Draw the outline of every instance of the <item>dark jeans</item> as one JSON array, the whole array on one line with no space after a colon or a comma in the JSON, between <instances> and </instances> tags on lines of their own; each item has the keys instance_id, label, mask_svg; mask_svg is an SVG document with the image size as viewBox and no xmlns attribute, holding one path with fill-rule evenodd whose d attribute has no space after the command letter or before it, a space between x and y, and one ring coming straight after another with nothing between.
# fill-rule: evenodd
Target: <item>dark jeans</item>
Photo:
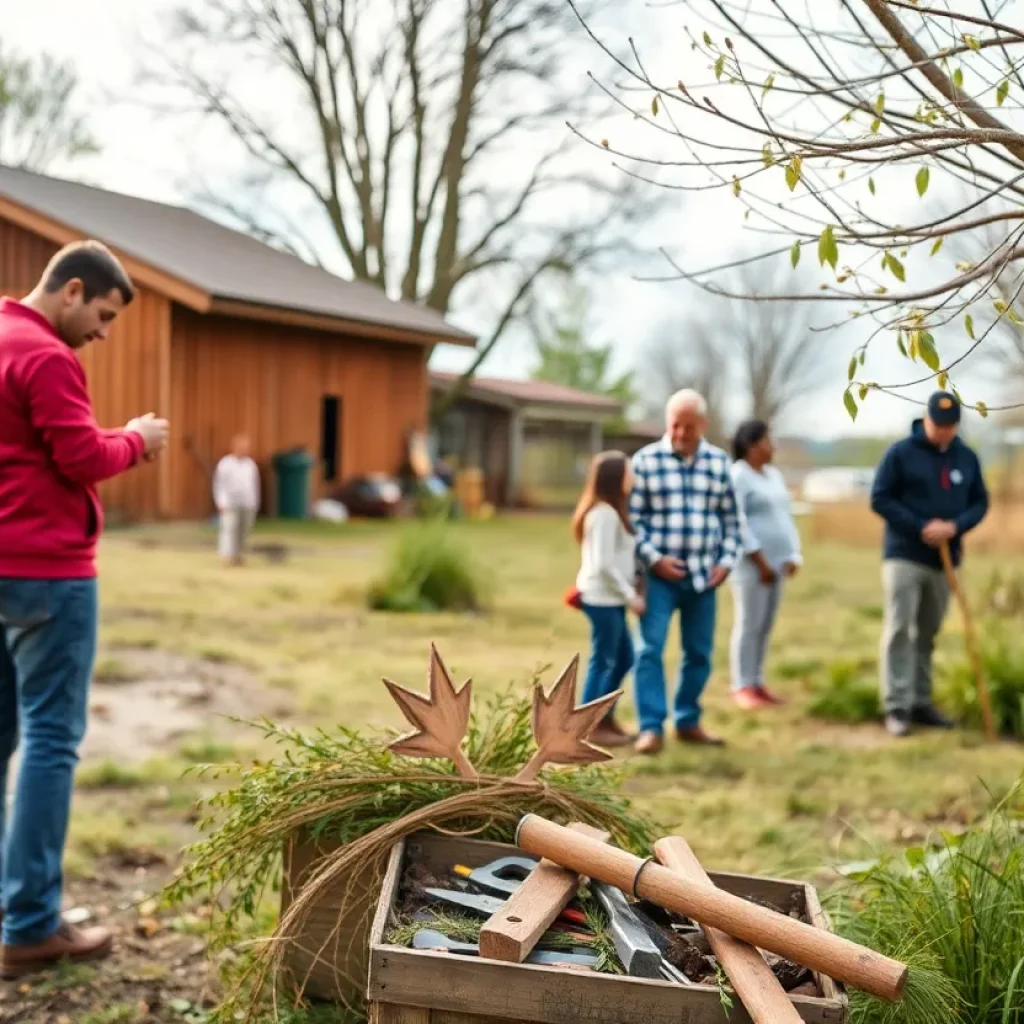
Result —
<instances>
[{"instance_id":1,"label":"dark jeans","mask_svg":"<svg viewBox=\"0 0 1024 1024\"><path fill-rule=\"evenodd\" d=\"M639 624L643 645L638 657L635 677L640 730L661 733L668 713L663 657L669 626L674 612L679 611L683 657L674 706L674 723L677 728L687 728L699 724L701 712L699 701L710 675L716 614L716 590L706 590L697 594L690 579L670 583L652 574L648 576L647 609Z\"/></svg>"},{"instance_id":2,"label":"dark jeans","mask_svg":"<svg viewBox=\"0 0 1024 1024\"><path fill-rule=\"evenodd\" d=\"M4 910L3 939L9 945L31 945L47 940L60 926L63 875L62 866L78 748L86 729L89 684L95 655L97 620L97 587L95 579L45 581L0 578L0 736L0 905ZM10 761L21 737L21 759L12 815L4 815Z\"/></svg>"},{"instance_id":3,"label":"dark jeans","mask_svg":"<svg viewBox=\"0 0 1024 1024\"><path fill-rule=\"evenodd\" d=\"M587 677L582 696L583 703L588 703L616 691L634 664L634 652L624 606L596 606L583 603L582 609L590 621L592 628L591 653Z\"/></svg>"}]
</instances>

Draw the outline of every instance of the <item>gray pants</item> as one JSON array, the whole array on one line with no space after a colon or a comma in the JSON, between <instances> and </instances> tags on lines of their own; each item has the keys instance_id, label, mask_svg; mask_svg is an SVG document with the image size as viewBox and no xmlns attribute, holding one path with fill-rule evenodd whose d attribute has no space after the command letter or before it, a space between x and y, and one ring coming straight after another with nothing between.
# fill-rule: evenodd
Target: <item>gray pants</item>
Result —
<instances>
[{"instance_id":1,"label":"gray pants","mask_svg":"<svg viewBox=\"0 0 1024 1024\"><path fill-rule=\"evenodd\" d=\"M936 636L942 624L949 598L949 587L943 571L906 561L892 559L883 562L882 573L885 607L884 629L880 655L883 698L886 713L901 711L908 713L932 705L932 656Z\"/></svg>"},{"instance_id":2,"label":"gray pants","mask_svg":"<svg viewBox=\"0 0 1024 1024\"><path fill-rule=\"evenodd\" d=\"M730 644L731 684L733 690L764 685L764 664L769 640L780 602L783 584L781 577L771 584L762 583L756 566L747 558L736 567L731 577L733 598L733 625Z\"/></svg>"},{"instance_id":3,"label":"gray pants","mask_svg":"<svg viewBox=\"0 0 1024 1024\"><path fill-rule=\"evenodd\" d=\"M222 559L233 561L240 560L245 550L247 539L256 517L256 510L241 508L231 508L220 511L219 554Z\"/></svg>"}]
</instances>

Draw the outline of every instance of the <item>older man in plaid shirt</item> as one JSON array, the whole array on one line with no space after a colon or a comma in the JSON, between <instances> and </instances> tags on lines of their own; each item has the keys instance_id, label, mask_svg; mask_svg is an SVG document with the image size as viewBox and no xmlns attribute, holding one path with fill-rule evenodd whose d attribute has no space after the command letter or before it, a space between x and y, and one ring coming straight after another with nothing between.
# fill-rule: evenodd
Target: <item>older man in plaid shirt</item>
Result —
<instances>
[{"instance_id":1,"label":"older man in plaid shirt","mask_svg":"<svg viewBox=\"0 0 1024 1024\"><path fill-rule=\"evenodd\" d=\"M720 745L722 741L706 733L700 724L700 698L710 675L716 613L716 591L730 572L740 553L740 526L730 478L728 454L704 440L708 412L702 395L686 389L672 396L666 409L667 435L634 455L635 481L629 507L636 529L639 555L649 570L646 612L639 623L643 642L635 672L638 711L641 731L635 749L643 754L660 752L667 710L663 652L672 615L678 610L682 635L683 659L673 715L678 740L691 743Z\"/></svg>"}]
</instances>

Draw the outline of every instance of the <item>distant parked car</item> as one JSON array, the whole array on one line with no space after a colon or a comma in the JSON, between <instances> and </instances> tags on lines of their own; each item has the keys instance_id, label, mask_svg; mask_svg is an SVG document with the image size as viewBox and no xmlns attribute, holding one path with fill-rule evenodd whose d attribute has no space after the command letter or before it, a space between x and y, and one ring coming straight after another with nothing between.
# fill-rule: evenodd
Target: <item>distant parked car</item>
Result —
<instances>
[{"instance_id":1,"label":"distant parked car","mask_svg":"<svg viewBox=\"0 0 1024 1024\"><path fill-rule=\"evenodd\" d=\"M343 504L352 516L368 518L389 518L398 515L402 510L404 502L400 486L394 479L383 474L372 474L352 478L331 494L330 498Z\"/></svg>"},{"instance_id":2,"label":"distant parked car","mask_svg":"<svg viewBox=\"0 0 1024 1024\"><path fill-rule=\"evenodd\" d=\"M871 468L853 467L830 467L809 472L804 480L801 495L802 500L811 503L823 503L848 501L866 498L870 493L875 471Z\"/></svg>"}]
</instances>

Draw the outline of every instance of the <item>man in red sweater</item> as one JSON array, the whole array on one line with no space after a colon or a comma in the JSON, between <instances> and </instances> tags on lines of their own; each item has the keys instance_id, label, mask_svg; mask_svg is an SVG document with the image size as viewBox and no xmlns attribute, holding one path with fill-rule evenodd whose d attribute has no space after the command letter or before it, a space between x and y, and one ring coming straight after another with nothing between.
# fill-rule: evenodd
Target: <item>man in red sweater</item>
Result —
<instances>
[{"instance_id":1,"label":"man in red sweater","mask_svg":"<svg viewBox=\"0 0 1024 1024\"><path fill-rule=\"evenodd\" d=\"M168 424L151 414L133 420L122 430L102 430L95 421L83 371L73 351L93 342L103 342L117 314L133 300L133 285L117 258L95 241L70 245L54 257L36 288L22 301L0 299L0 907L3 917L0 977L18 978L64 960L100 959L111 951L111 934L102 928L79 930L61 921L62 865L78 748L85 731L97 629L96 546L104 520L95 485L158 453L166 443ZM5 815L8 767L21 735L21 761L12 811Z\"/></svg>"}]
</instances>

